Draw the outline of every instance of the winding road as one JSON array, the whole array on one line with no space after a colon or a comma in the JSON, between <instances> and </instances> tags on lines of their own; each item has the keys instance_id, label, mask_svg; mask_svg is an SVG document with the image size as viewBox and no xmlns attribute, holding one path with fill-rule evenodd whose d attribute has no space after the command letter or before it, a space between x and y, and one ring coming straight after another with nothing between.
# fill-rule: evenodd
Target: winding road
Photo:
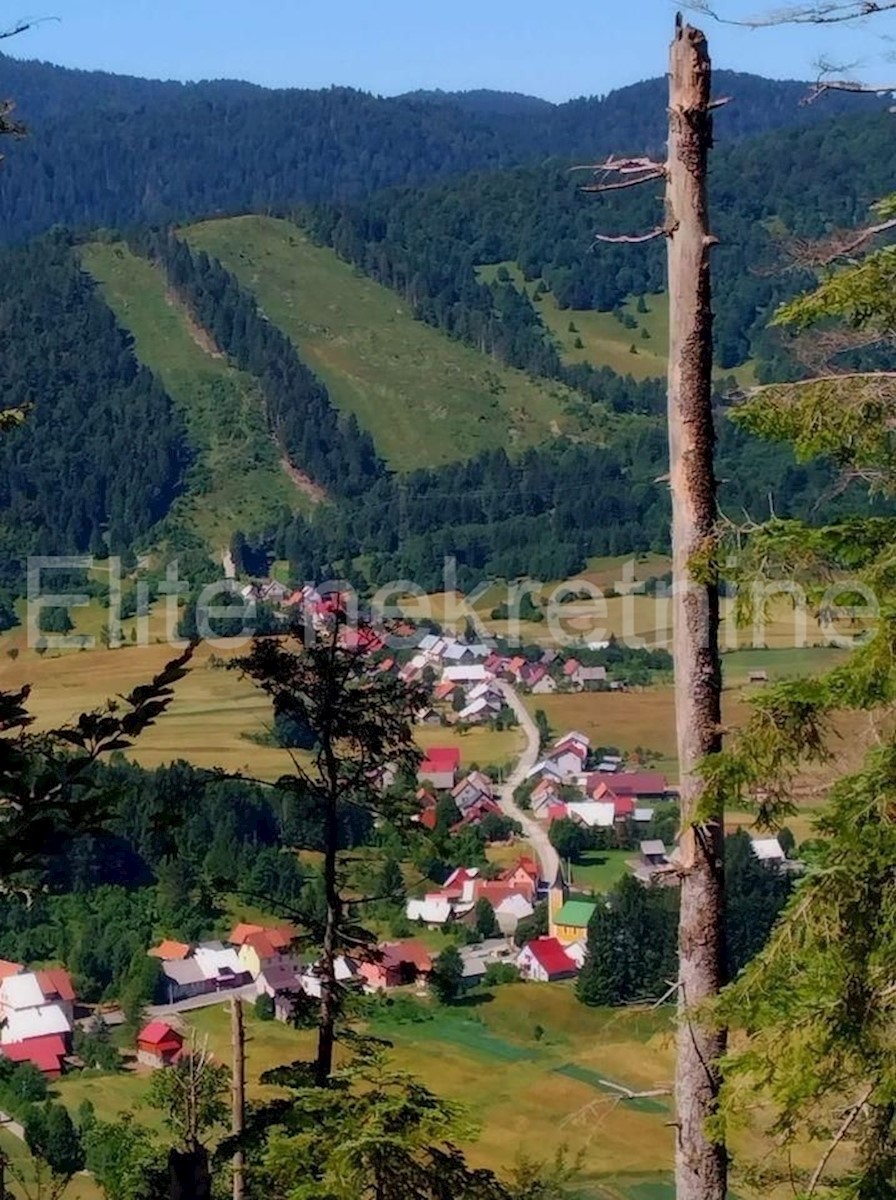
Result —
<instances>
[{"instance_id":1,"label":"winding road","mask_svg":"<svg viewBox=\"0 0 896 1200\"><path fill-rule=\"evenodd\" d=\"M499 682L498 685L509 707L513 710L526 737L526 745L513 771L498 789L498 802L503 812L521 825L538 858L542 879L552 885L561 870L559 857L550 842L546 829L528 813L521 809L513 799L514 790L525 780L528 773L539 760L540 739L537 727L521 699L512 686L505 682Z\"/></svg>"}]
</instances>

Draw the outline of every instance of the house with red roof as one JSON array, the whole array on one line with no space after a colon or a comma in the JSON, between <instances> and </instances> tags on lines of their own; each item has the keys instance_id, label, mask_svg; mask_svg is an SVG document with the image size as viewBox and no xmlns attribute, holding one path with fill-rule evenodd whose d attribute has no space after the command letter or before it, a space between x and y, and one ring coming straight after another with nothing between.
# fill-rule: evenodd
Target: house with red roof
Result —
<instances>
[{"instance_id":1,"label":"house with red roof","mask_svg":"<svg viewBox=\"0 0 896 1200\"><path fill-rule=\"evenodd\" d=\"M517 965L523 978L539 982L552 982L574 977L577 972L576 964L556 938L546 936L534 939L525 946L517 958Z\"/></svg>"},{"instance_id":2,"label":"house with red roof","mask_svg":"<svg viewBox=\"0 0 896 1200\"><path fill-rule=\"evenodd\" d=\"M658 801L664 798L668 791L668 784L665 776L657 772L619 772L612 774L598 773L590 776L586 782L586 791L590 797L596 801L617 802L627 800L632 801L628 816L634 812L635 802L642 799ZM622 806L620 812L624 811L626 806Z\"/></svg>"},{"instance_id":3,"label":"house with red roof","mask_svg":"<svg viewBox=\"0 0 896 1200\"><path fill-rule=\"evenodd\" d=\"M588 751L587 743L582 743L577 737L567 736L556 744L548 754L546 761L554 766L558 777L564 779L583 773Z\"/></svg>"},{"instance_id":4,"label":"house with red roof","mask_svg":"<svg viewBox=\"0 0 896 1200\"><path fill-rule=\"evenodd\" d=\"M366 991L375 991L410 985L429 976L434 961L425 946L417 941L409 941L381 943L376 949L375 958L360 964L359 970Z\"/></svg>"},{"instance_id":5,"label":"house with red roof","mask_svg":"<svg viewBox=\"0 0 896 1200\"><path fill-rule=\"evenodd\" d=\"M566 819L569 815L569 811L567 805L562 802L548 804L547 813L547 818L550 823L559 820Z\"/></svg>"},{"instance_id":6,"label":"house with red roof","mask_svg":"<svg viewBox=\"0 0 896 1200\"><path fill-rule=\"evenodd\" d=\"M75 991L68 971L60 967L55 967L42 970L36 972L36 978L46 1004L58 1006L64 1013L69 1023L73 1022L74 1014Z\"/></svg>"},{"instance_id":7,"label":"house with red roof","mask_svg":"<svg viewBox=\"0 0 896 1200\"><path fill-rule=\"evenodd\" d=\"M61 1034L50 1034L32 1038L19 1042L3 1045L0 1049L0 1055L15 1063L31 1062L50 1080L58 1079L63 1071L63 1065L67 1052L66 1040Z\"/></svg>"},{"instance_id":8,"label":"house with red roof","mask_svg":"<svg viewBox=\"0 0 896 1200\"><path fill-rule=\"evenodd\" d=\"M460 766L460 750L456 747L431 747L427 752L426 757L421 763L417 771L418 782L422 785L428 782L435 790L450 790L455 786L457 773Z\"/></svg>"},{"instance_id":9,"label":"house with red roof","mask_svg":"<svg viewBox=\"0 0 896 1200\"><path fill-rule=\"evenodd\" d=\"M501 881L510 884L516 888L523 894L534 895L537 890L540 877L540 870L537 862L529 856L521 856L513 866L505 870L501 876Z\"/></svg>"},{"instance_id":10,"label":"house with red roof","mask_svg":"<svg viewBox=\"0 0 896 1200\"><path fill-rule=\"evenodd\" d=\"M17 963L10 961L0 959L0 981L6 978L14 975L21 974L24 970L23 964Z\"/></svg>"},{"instance_id":11,"label":"house with red roof","mask_svg":"<svg viewBox=\"0 0 896 1200\"><path fill-rule=\"evenodd\" d=\"M175 1065L182 1055L184 1040L182 1034L171 1025L160 1020L154 1020L147 1025L137 1034L137 1061L154 1069Z\"/></svg>"}]
</instances>

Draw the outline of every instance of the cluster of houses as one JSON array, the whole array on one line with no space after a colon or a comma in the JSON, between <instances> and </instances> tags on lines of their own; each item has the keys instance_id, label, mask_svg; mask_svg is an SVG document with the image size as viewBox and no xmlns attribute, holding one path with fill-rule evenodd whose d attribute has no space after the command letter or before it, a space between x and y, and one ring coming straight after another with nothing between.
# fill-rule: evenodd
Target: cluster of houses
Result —
<instances>
[{"instance_id":1,"label":"cluster of houses","mask_svg":"<svg viewBox=\"0 0 896 1200\"><path fill-rule=\"evenodd\" d=\"M0 1055L14 1062L30 1062L50 1078L56 1078L61 1074L65 1058L71 1053L74 1016L75 993L70 976L64 968L55 967L29 972L22 964L0 961Z\"/></svg>"},{"instance_id":2,"label":"cluster of houses","mask_svg":"<svg viewBox=\"0 0 896 1200\"><path fill-rule=\"evenodd\" d=\"M514 933L519 922L532 915L541 887L538 864L531 858L522 855L514 865L506 869L495 879L485 878L478 868L460 867L454 870L440 887L419 898L407 900L406 915L409 920L433 928L471 920L478 902L485 899L492 905L501 932L509 936Z\"/></svg>"}]
</instances>

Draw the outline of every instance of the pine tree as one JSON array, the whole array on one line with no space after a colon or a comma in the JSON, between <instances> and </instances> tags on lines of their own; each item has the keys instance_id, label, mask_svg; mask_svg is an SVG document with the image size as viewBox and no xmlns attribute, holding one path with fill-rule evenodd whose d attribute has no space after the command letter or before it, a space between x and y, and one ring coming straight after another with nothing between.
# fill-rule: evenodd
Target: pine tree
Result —
<instances>
[{"instance_id":1,"label":"pine tree","mask_svg":"<svg viewBox=\"0 0 896 1200\"><path fill-rule=\"evenodd\" d=\"M624 996L623 927L618 913L604 903L599 903L588 924L587 939L587 954L576 984L577 995L582 1003L592 1006L612 1006L620 1003Z\"/></svg>"}]
</instances>

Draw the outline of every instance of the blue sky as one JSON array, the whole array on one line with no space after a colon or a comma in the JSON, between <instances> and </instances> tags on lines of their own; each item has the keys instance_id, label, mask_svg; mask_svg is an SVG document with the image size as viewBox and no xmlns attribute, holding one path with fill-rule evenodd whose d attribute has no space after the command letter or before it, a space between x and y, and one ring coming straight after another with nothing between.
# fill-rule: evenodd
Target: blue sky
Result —
<instances>
[{"instance_id":1,"label":"blue sky","mask_svg":"<svg viewBox=\"0 0 896 1200\"><path fill-rule=\"evenodd\" d=\"M485 86L531 93L555 100L598 93L663 72L676 4L671 0L362 0L110 0L49 0L45 11L60 18L40 25L4 46L8 52L67 65L155 77L185 79L234 77L274 86L318 87L332 83L349 84L388 95L420 87L459 89ZM896 21L884 16L860 26L824 30L799 28L754 31L717 25L704 18L716 65L781 77L808 78L820 56L859 65L852 74L878 80L896 72L883 58L891 47L879 35L896 33ZM727 16L738 17L781 6L785 0L718 0L717 7ZM9 20L34 15L5 5Z\"/></svg>"}]
</instances>

